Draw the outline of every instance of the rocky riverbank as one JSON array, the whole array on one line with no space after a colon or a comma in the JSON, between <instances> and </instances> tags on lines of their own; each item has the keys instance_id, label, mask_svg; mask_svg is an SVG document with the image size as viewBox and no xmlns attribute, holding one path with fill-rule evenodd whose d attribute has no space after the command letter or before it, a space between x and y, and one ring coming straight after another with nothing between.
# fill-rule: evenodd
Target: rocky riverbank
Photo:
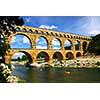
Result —
<instances>
[{"instance_id":1,"label":"rocky riverbank","mask_svg":"<svg viewBox=\"0 0 100 100\"><path fill-rule=\"evenodd\" d=\"M96 68L94 67L99 68L100 68L100 57L90 57L86 58L78 58L75 60L71 60L59 61L55 60L57 61L52 61L54 62L49 65L48 66L55 67L69 67L80 68L84 67L85 68ZM42 64L41 66L46 66L44 65L46 64ZM47 63L46 65L47 67Z\"/></svg>"},{"instance_id":2,"label":"rocky riverbank","mask_svg":"<svg viewBox=\"0 0 100 100\"><path fill-rule=\"evenodd\" d=\"M82 57L78 58L75 60L65 60L63 61L53 60L53 62L49 64L47 62L38 64L39 63L34 63L29 65L32 67L38 67L36 68L45 67L69 67L80 68L84 68L82 67L87 68L96 68L94 67L99 68L100 68L100 56L91 56L93 57L90 56L88 57ZM24 62L20 63L22 62L17 62L17 64L23 65L26 64ZM16 64L15 62L12 62L12 64Z\"/></svg>"}]
</instances>

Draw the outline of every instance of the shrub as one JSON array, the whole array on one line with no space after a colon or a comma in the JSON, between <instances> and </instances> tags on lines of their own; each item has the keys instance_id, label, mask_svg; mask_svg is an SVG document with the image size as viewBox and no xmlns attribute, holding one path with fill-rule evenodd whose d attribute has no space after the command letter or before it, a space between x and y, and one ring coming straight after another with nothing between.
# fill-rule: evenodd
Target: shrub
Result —
<instances>
[{"instance_id":1,"label":"shrub","mask_svg":"<svg viewBox=\"0 0 100 100\"><path fill-rule=\"evenodd\" d=\"M0 63L0 82L5 83L14 83L18 81L16 77L14 76L13 75L11 71L12 71L13 67L12 65L8 65L3 63ZM10 67L10 68L9 69L9 67Z\"/></svg>"},{"instance_id":2,"label":"shrub","mask_svg":"<svg viewBox=\"0 0 100 100\"><path fill-rule=\"evenodd\" d=\"M100 64L99 60L98 62L97 60L96 65L99 66Z\"/></svg>"}]
</instances>

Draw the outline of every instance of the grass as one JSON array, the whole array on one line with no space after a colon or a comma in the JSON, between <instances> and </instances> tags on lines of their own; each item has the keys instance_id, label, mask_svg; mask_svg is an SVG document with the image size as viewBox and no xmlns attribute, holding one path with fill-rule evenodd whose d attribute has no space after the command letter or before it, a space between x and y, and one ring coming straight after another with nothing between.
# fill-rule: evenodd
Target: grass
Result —
<instances>
[{"instance_id":1,"label":"grass","mask_svg":"<svg viewBox=\"0 0 100 100\"><path fill-rule=\"evenodd\" d=\"M20 79L22 78L17 77L18 81L18 83L25 83L27 81Z\"/></svg>"}]
</instances>

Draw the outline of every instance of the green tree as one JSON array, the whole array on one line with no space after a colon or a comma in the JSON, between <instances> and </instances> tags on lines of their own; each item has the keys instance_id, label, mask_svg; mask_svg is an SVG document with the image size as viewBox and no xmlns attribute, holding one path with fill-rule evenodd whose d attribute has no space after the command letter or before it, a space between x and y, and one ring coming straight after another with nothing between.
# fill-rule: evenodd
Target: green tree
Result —
<instances>
[{"instance_id":1,"label":"green tree","mask_svg":"<svg viewBox=\"0 0 100 100\"><path fill-rule=\"evenodd\" d=\"M22 59L24 61L28 60L28 58L25 54L24 56L23 54Z\"/></svg>"},{"instance_id":2,"label":"green tree","mask_svg":"<svg viewBox=\"0 0 100 100\"><path fill-rule=\"evenodd\" d=\"M75 47L76 50L79 50L80 44L76 44Z\"/></svg>"},{"instance_id":3,"label":"green tree","mask_svg":"<svg viewBox=\"0 0 100 100\"><path fill-rule=\"evenodd\" d=\"M16 28L15 30L14 25L18 25L17 26L19 25L20 26L24 24L24 22L22 18L18 16L0 16L0 62L5 62L5 61L4 57L6 53L6 51L10 46L5 43L7 37L11 36L10 35L10 31L13 31L14 34L16 32ZM6 39L3 35L3 33L6 37Z\"/></svg>"},{"instance_id":4,"label":"green tree","mask_svg":"<svg viewBox=\"0 0 100 100\"><path fill-rule=\"evenodd\" d=\"M89 44L88 48L88 52L93 53L97 55L100 55L100 34L97 35L93 37L92 36L92 40Z\"/></svg>"},{"instance_id":5,"label":"green tree","mask_svg":"<svg viewBox=\"0 0 100 100\"><path fill-rule=\"evenodd\" d=\"M65 46L65 50L71 50L71 46Z\"/></svg>"},{"instance_id":6,"label":"green tree","mask_svg":"<svg viewBox=\"0 0 100 100\"><path fill-rule=\"evenodd\" d=\"M21 60L20 56L19 58L18 56L17 61L20 62Z\"/></svg>"}]
</instances>

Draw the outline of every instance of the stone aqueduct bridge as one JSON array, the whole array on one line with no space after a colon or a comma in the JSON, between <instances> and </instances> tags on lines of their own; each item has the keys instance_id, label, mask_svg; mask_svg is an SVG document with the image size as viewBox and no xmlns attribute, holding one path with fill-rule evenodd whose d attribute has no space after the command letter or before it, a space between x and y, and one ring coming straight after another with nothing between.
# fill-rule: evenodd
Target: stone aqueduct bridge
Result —
<instances>
[{"instance_id":1,"label":"stone aqueduct bridge","mask_svg":"<svg viewBox=\"0 0 100 100\"><path fill-rule=\"evenodd\" d=\"M52 62L54 54L55 55L57 56L59 60L63 60L67 57L71 59L76 59L77 56L83 56L84 51L83 49L83 45L85 44L84 48L85 47L86 49L88 45L91 40L91 37L78 35L79 34L75 34L64 32L60 32L52 30L48 30L46 29L33 27L27 26L15 26L16 30L16 33L14 33L11 31L10 31L11 33L9 37L5 36L7 38L6 41L7 44L10 44L11 40L14 35L20 34L25 36L29 39L31 44L31 48L25 49L24 47L23 49L12 48L8 50L6 55L5 58L6 63L9 63L11 61L12 57L14 54L14 53L18 52L22 52L29 56L30 59L31 57L31 63L36 62L38 54L41 53L43 53L45 56L45 61L50 62ZM36 39L40 37L40 36L44 37L46 39L48 46L47 44L47 49L36 49ZM59 49L52 49L52 40L56 39L55 38L59 40L60 42L61 48ZM65 50L64 45L64 44L66 40L69 40L71 43L71 50ZM75 47L75 41L78 41L80 45L79 46L79 50L76 50Z\"/></svg>"}]
</instances>

